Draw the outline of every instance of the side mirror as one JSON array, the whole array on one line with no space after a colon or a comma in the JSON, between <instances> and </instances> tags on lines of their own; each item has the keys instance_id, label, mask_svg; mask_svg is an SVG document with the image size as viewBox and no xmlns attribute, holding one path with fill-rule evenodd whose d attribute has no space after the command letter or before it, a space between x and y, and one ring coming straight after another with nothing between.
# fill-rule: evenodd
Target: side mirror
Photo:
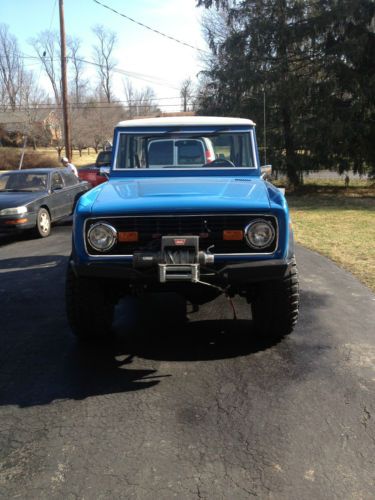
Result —
<instances>
[{"instance_id":1,"label":"side mirror","mask_svg":"<svg viewBox=\"0 0 375 500\"><path fill-rule=\"evenodd\" d=\"M108 166L104 166L99 168L99 174L106 177L108 180L110 172L110 167Z\"/></svg>"},{"instance_id":2,"label":"side mirror","mask_svg":"<svg viewBox=\"0 0 375 500\"><path fill-rule=\"evenodd\" d=\"M272 165L263 165L265 166L261 166L261 177L262 179L266 179L270 177L271 177L272 173Z\"/></svg>"}]
</instances>

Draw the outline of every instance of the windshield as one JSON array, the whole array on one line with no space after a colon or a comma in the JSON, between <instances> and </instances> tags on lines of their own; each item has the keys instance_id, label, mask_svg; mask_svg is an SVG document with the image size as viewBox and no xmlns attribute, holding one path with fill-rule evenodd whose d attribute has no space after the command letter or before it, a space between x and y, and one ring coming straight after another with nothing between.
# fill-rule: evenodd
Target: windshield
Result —
<instances>
[{"instance_id":1,"label":"windshield","mask_svg":"<svg viewBox=\"0 0 375 500\"><path fill-rule=\"evenodd\" d=\"M45 191L47 188L47 179L48 175L44 173L11 172L0 176L0 191L28 191L32 192Z\"/></svg>"},{"instance_id":2,"label":"windshield","mask_svg":"<svg viewBox=\"0 0 375 500\"><path fill-rule=\"evenodd\" d=\"M177 169L184 168L229 168L233 167L246 168L255 168L251 144L251 136L249 132L237 132L205 133L203 137L194 131L189 133L181 132L163 133L161 138L160 131L158 135L129 133L120 133L115 165L115 169L151 168L156 169L173 168Z\"/></svg>"},{"instance_id":3,"label":"windshield","mask_svg":"<svg viewBox=\"0 0 375 500\"><path fill-rule=\"evenodd\" d=\"M99 153L97 158L96 163L106 164L110 164L111 162L112 152L110 151L104 151Z\"/></svg>"}]
</instances>

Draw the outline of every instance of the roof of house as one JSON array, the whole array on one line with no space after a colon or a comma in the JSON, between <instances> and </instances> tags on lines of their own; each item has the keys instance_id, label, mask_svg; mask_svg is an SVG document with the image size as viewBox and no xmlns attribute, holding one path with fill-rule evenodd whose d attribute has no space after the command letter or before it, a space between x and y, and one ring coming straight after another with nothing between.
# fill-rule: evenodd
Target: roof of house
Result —
<instances>
[{"instance_id":1,"label":"roof of house","mask_svg":"<svg viewBox=\"0 0 375 500\"><path fill-rule=\"evenodd\" d=\"M30 118L26 111L15 110L15 111L8 110L6 111L0 111L0 124L3 124L30 123ZM37 110L33 110L31 117L32 121L36 121L38 122L43 120L49 117L49 116L53 110L47 109L49 110L43 109L39 109Z\"/></svg>"}]
</instances>

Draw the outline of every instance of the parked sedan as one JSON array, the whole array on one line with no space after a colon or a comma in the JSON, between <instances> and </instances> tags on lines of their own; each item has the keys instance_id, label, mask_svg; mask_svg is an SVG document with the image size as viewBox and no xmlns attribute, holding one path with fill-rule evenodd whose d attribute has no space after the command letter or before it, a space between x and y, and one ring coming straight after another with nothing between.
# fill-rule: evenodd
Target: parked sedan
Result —
<instances>
[{"instance_id":1,"label":"parked sedan","mask_svg":"<svg viewBox=\"0 0 375 500\"><path fill-rule=\"evenodd\" d=\"M65 169L57 168L45 168L41 169L35 169L12 171L7 172L0 175L0 232L15 232L27 229L34 229L37 235L41 237L48 237L51 231L51 224L56 221L73 213L75 205L79 197L92 187L88 182L79 180L74 174Z\"/></svg>"}]
</instances>

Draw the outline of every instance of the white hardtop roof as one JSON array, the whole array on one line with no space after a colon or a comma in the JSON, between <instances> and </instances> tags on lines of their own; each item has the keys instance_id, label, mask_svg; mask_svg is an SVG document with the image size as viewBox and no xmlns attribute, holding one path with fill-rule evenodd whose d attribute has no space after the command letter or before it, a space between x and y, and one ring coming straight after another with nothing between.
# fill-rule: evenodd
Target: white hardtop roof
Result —
<instances>
[{"instance_id":1,"label":"white hardtop roof","mask_svg":"<svg viewBox=\"0 0 375 500\"><path fill-rule=\"evenodd\" d=\"M177 116L175 117L157 117L122 121L117 124L117 127L139 127L170 126L254 126L255 124L252 120L240 118L218 117L192 116Z\"/></svg>"}]
</instances>

